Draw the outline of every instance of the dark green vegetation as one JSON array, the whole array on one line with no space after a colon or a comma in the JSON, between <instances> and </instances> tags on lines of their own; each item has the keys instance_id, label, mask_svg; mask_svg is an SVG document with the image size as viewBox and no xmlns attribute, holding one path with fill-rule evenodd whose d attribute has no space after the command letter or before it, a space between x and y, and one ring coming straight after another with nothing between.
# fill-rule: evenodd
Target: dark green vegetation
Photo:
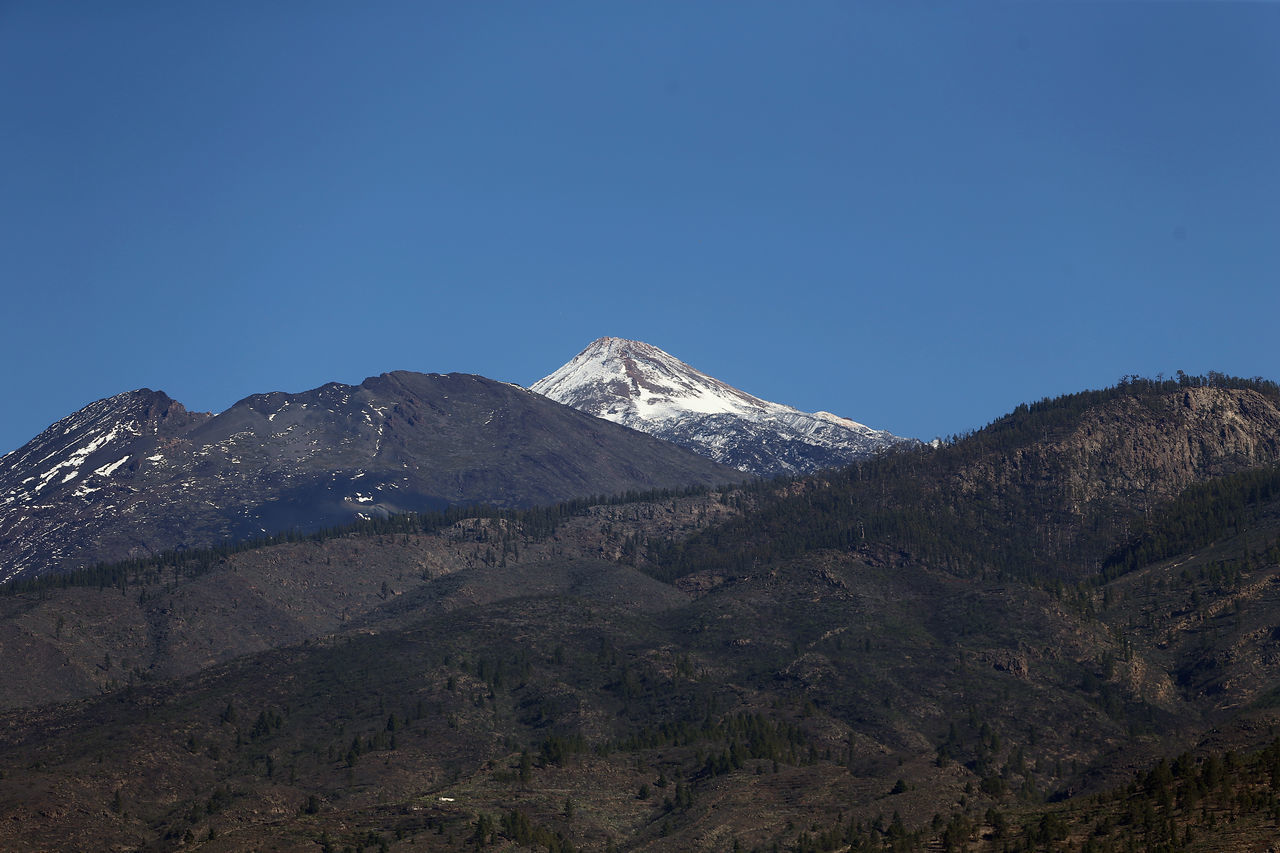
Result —
<instances>
[{"instance_id":1,"label":"dark green vegetation","mask_svg":"<svg viewBox=\"0 0 1280 853\"><path fill-rule=\"evenodd\" d=\"M18 849L387 850L1263 850L1280 828L1280 490L1276 489L1280 406L1270 383L1183 377L1170 383L1129 380L1113 389L1035 404L935 450L899 452L823 477L528 511L403 517L264 547L100 568L112 582L21 587L0 600L0 641L4 648L0 847Z\"/></svg>"},{"instance_id":2,"label":"dark green vegetation","mask_svg":"<svg viewBox=\"0 0 1280 853\"><path fill-rule=\"evenodd\" d=\"M955 439L940 453L905 448L788 490L761 483L753 513L727 528L710 530L663 555L661 571L673 578L700 567L728 569L824 548L877 551L892 548L960 576L977 574L1035 582L1092 578L1100 565L1128 564L1131 559L1116 552L1149 553L1158 531L1152 529L1136 551L1134 541L1154 507L1201 480L1245 470L1280 458L1280 438L1274 423L1280 392L1271 381L1183 376L1165 383L1131 378L1105 391L1085 392L1022 407L979 432ZM1245 481L1205 484L1216 500L1251 500L1244 492L1274 489L1277 476L1272 470L1248 474ZM1181 524L1206 526L1200 538L1226 532L1191 503L1191 495L1184 497Z\"/></svg>"},{"instance_id":3,"label":"dark green vegetation","mask_svg":"<svg viewBox=\"0 0 1280 853\"><path fill-rule=\"evenodd\" d=\"M708 494L712 490L706 486L692 486L681 489L662 489L577 499L550 505L518 509L506 509L489 505L451 507L437 511L405 513L358 520L350 523L303 532L295 530L213 546L187 549L170 549L154 555L98 564L66 572L16 579L0 586L0 590L9 595L27 594L74 587L119 588L122 592L133 586L143 587L159 583L171 575L173 580L190 579L208 573L234 555L282 544L307 542L318 543L349 537L372 537L393 534L433 534L464 521L477 519L498 520L519 529L522 536L543 539L553 535L558 524L569 518L587 515L593 508Z\"/></svg>"}]
</instances>

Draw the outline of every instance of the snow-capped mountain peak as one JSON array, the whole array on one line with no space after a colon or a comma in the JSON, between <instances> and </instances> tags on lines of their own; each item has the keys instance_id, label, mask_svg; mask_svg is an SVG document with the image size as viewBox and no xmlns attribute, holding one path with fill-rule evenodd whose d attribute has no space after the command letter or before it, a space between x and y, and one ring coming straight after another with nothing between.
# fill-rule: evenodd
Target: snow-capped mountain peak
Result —
<instances>
[{"instance_id":1,"label":"snow-capped mountain peak","mask_svg":"<svg viewBox=\"0 0 1280 853\"><path fill-rule=\"evenodd\" d=\"M535 383L531 390L589 413L670 440L742 470L764 475L805 472L848 463L902 439L829 412L810 413L755 397L691 367L665 351L644 342L606 337L596 340L564 366Z\"/></svg>"},{"instance_id":2,"label":"snow-capped mountain peak","mask_svg":"<svg viewBox=\"0 0 1280 853\"><path fill-rule=\"evenodd\" d=\"M557 401L633 427L635 421L663 421L684 416L691 412L703 414L757 414L785 407L759 399L698 371L655 346L641 342L612 337L603 337L593 342L573 359L553 373L534 384L531 389Z\"/></svg>"}]
</instances>

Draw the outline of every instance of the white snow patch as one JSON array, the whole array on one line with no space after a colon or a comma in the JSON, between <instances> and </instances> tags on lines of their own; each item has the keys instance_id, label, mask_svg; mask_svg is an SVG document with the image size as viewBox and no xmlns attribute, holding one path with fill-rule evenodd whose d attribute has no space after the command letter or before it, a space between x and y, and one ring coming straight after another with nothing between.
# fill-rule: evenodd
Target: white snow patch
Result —
<instances>
[{"instance_id":1,"label":"white snow patch","mask_svg":"<svg viewBox=\"0 0 1280 853\"><path fill-rule=\"evenodd\" d=\"M68 468L74 469L62 478L61 482L66 483L79 474L79 468L90 455L115 439L122 427L127 429L129 425L117 424L104 434L100 434L84 446L72 452L69 457L41 475L42 482L36 486L35 491L39 492L50 483L60 470Z\"/></svg>"},{"instance_id":2,"label":"white snow patch","mask_svg":"<svg viewBox=\"0 0 1280 853\"><path fill-rule=\"evenodd\" d=\"M830 412L820 410L813 413L814 417L842 426L859 430L868 430L870 428L849 418L837 415Z\"/></svg>"},{"instance_id":3,"label":"white snow patch","mask_svg":"<svg viewBox=\"0 0 1280 853\"><path fill-rule=\"evenodd\" d=\"M825 411L810 414L790 406L763 400L700 372L659 349L643 342L603 337L589 345L571 361L532 385L530 390L587 413L683 444L721 462L744 450L786 471L799 470L779 442L806 445L850 460L902 440L892 434ZM730 462L745 469L752 467L739 459Z\"/></svg>"},{"instance_id":4,"label":"white snow patch","mask_svg":"<svg viewBox=\"0 0 1280 853\"><path fill-rule=\"evenodd\" d=\"M104 477L109 477L116 470L128 460L131 456L127 455L117 461L100 467L95 470L93 474Z\"/></svg>"},{"instance_id":5,"label":"white snow patch","mask_svg":"<svg viewBox=\"0 0 1280 853\"><path fill-rule=\"evenodd\" d=\"M760 399L700 372L658 348L645 343L614 338L603 338L594 342L568 363L532 385L532 390L559 402L581 408L605 419L632 426L638 423L671 420L690 414L731 414L751 418L770 413L797 412L794 408ZM607 405L581 405L592 397L607 398Z\"/></svg>"}]
</instances>

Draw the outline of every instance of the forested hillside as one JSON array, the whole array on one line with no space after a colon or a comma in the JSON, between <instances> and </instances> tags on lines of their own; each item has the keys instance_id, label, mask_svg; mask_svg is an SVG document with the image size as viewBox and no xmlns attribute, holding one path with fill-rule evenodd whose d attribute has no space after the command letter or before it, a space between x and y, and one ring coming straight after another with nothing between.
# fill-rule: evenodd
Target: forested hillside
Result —
<instances>
[{"instance_id":1,"label":"forested hillside","mask_svg":"<svg viewBox=\"0 0 1280 853\"><path fill-rule=\"evenodd\" d=\"M397 516L237 547L178 552L9 588L0 601L0 642L4 648L0 845L16 849L425 850L1260 850L1280 833L1280 485L1276 386L1260 381L1184 377L1171 381L1128 380L1115 388L1025 406L976 433L815 477L580 501L534 510L464 510Z\"/></svg>"},{"instance_id":2,"label":"forested hillside","mask_svg":"<svg viewBox=\"0 0 1280 853\"><path fill-rule=\"evenodd\" d=\"M887 549L957 574L984 574L1039 583L1091 579L1101 567L1127 564L1160 545L1174 521L1152 521L1152 514L1181 513L1189 544L1192 528L1204 527L1201 536L1224 532L1209 513L1195 514L1195 490L1166 510L1164 503L1203 480L1224 513L1269 498L1280 453L1280 394L1275 383L1214 375L1158 382L1131 378L1108 390L1076 394L1021 407L978 432L952 438L938 449L901 447L825 477L796 480L789 488L762 482L750 494L752 513L735 528L713 530L654 557L652 570L668 580L709 566L726 570L822 548L861 551L883 557Z\"/></svg>"}]
</instances>

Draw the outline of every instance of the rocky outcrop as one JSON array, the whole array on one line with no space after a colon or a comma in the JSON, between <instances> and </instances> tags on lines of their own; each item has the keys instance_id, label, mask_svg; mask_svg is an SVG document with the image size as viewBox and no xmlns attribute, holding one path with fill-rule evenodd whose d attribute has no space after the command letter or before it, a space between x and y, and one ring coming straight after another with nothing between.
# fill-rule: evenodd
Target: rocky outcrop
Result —
<instances>
[{"instance_id":1,"label":"rocky outcrop","mask_svg":"<svg viewBox=\"0 0 1280 853\"><path fill-rule=\"evenodd\" d=\"M1139 507L1172 497L1194 482L1280 460L1280 404L1253 390L1198 387L1158 395L1121 396L1087 410L1067 433L994 457L987 457L969 466L959 477L971 493L990 483L1001 489L1021 487L1053 491L1060 507L1080 517L1100 502L1117 500L1132 501Z\"/></svg>"}]
</instances>

